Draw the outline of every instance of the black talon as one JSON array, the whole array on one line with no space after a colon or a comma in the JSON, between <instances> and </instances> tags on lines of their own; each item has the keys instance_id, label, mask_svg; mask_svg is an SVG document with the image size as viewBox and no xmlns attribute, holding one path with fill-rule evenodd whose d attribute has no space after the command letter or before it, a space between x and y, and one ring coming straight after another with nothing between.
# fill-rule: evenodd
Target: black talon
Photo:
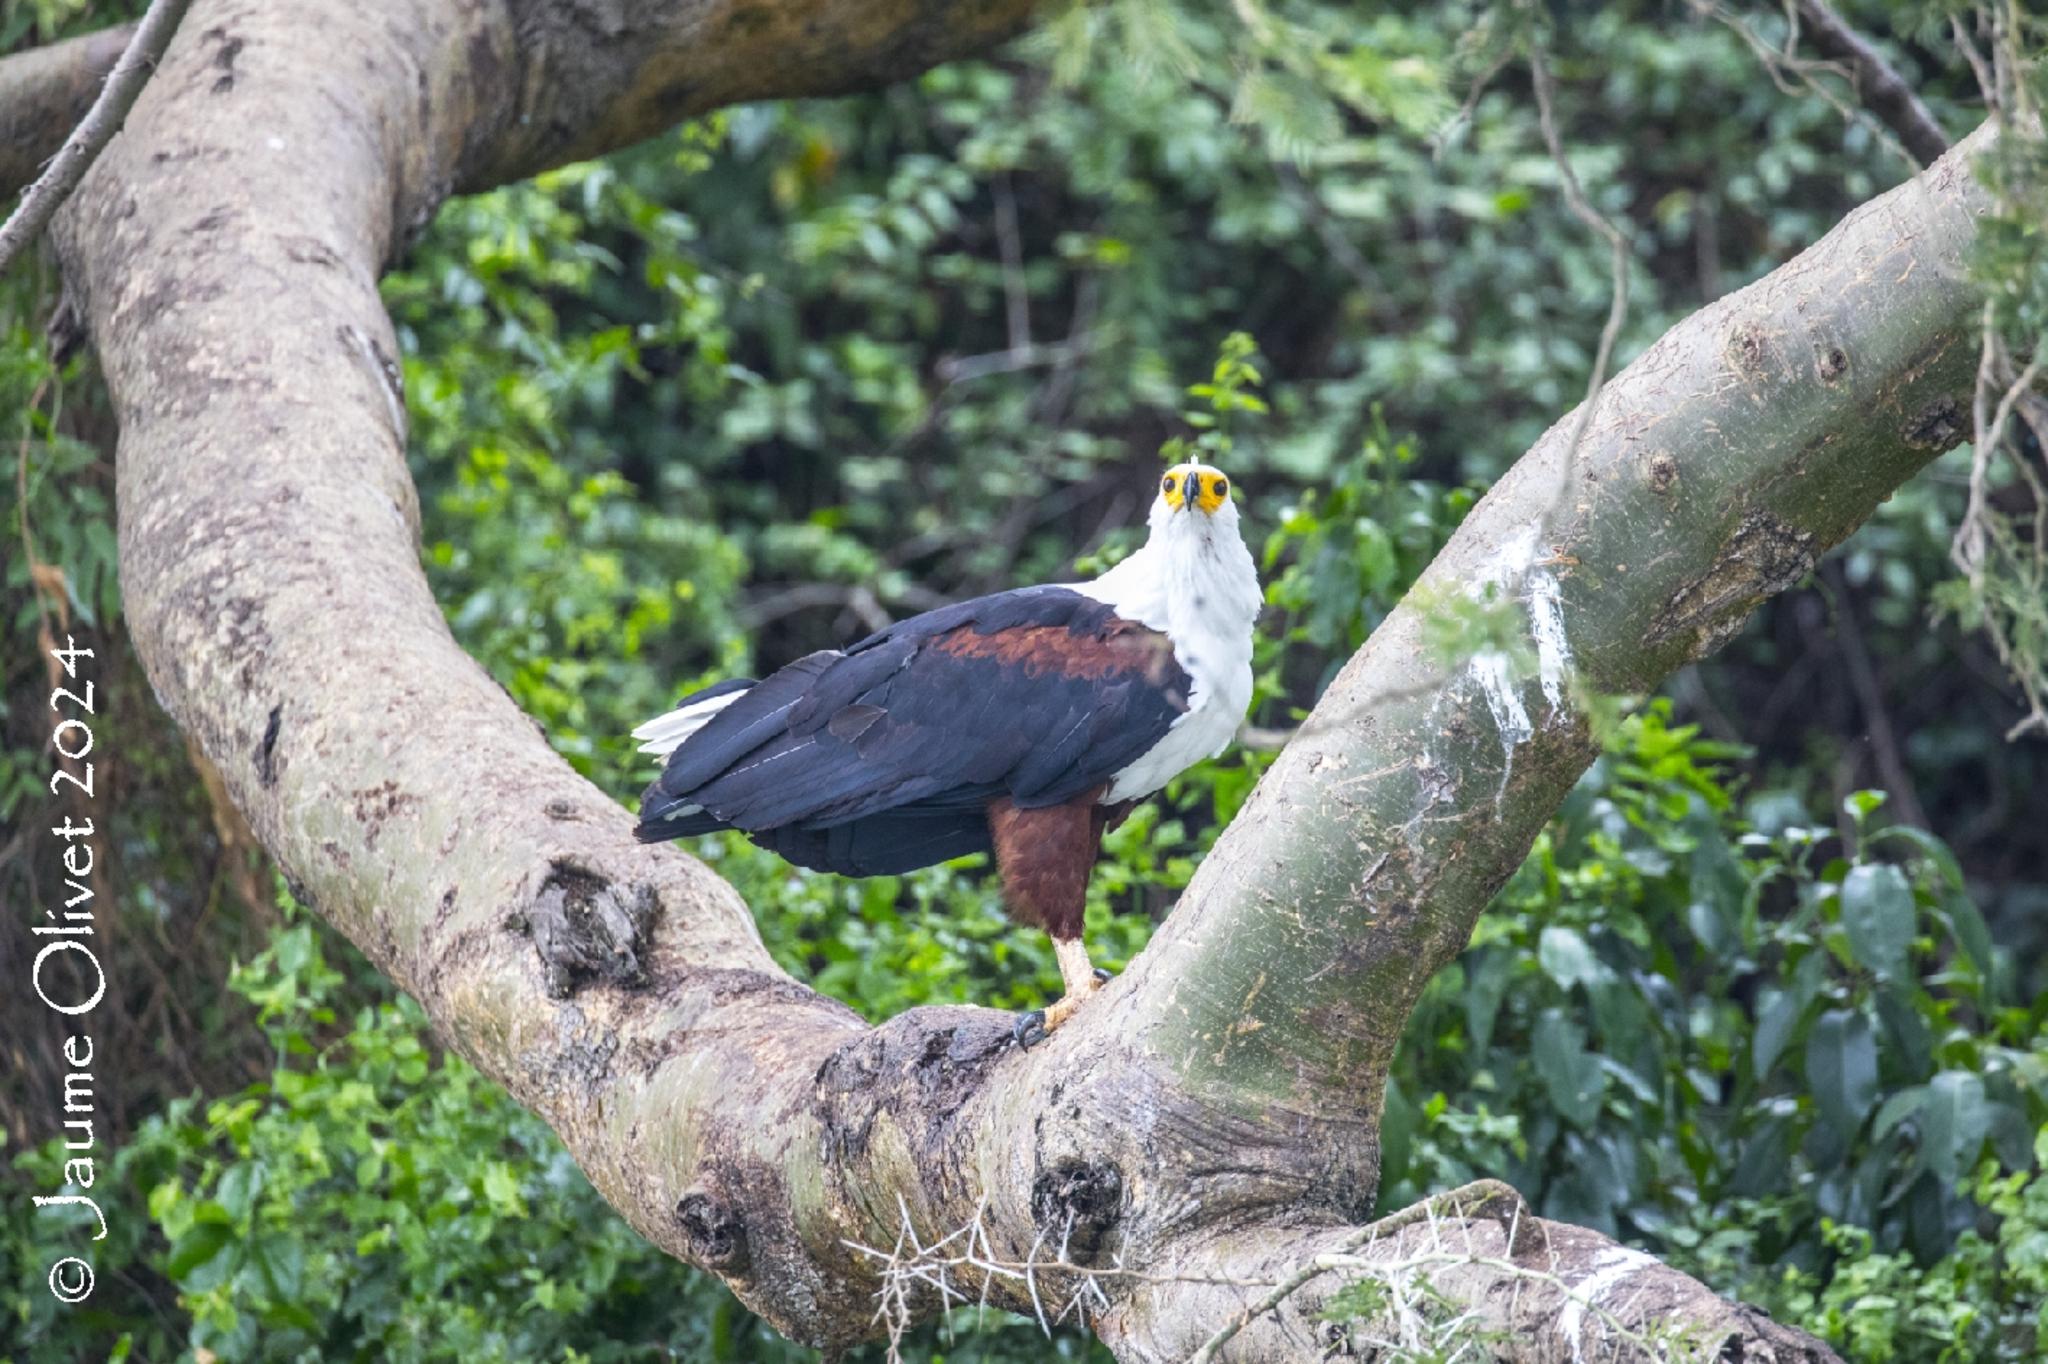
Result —
<instances>
[{"instance_id":1,"label":"black talon","mask_svg":"<svg viewBox=\"0 0 2048 1364\"><path fill-rule=\"evenodd\" d=\"M1099 983L1107 983L1113 978L1113 974L1107 967L1093 967L1093 976Z\"/></svg>"},{"instance_id":2,"label":"black talon","mask_svg":"<svg viewBox=\"0 0 2048 1364\"><path fill-rule=\"evenodd\" d=\"M1013 1037L1020 1049L1025 1050L1042 1041L1049 1035L1045 1026L1045 1010L1039 1009L1019 1015L1013 1029Z\"/></svg>"}]
</instances>

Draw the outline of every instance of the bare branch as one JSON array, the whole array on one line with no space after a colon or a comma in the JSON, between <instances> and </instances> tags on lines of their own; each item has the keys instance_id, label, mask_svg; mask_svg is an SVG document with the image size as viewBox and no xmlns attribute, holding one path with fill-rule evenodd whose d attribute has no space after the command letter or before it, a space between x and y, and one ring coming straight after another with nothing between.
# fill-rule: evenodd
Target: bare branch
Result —
<instances>
[{"instance_id":1,"label":"bare branch","mask_svg":"<svg viewBox=\"0 0 2048 1364\"><path fill-rule=\"evenodd\" d=\"M1537 46L1528 55L1543 137L1560 174L1567 201L1573 213L1610 246L1611 297L1609 313L1601 331L1585 397L1577 412L1566 449L1563 474L1553 504L1543 520L1542 539L1546 544L1554 542L1559 516L1577 493L1577 453L1594 416L1628 307L1630 252L1628 238L1591 204L1584 192L1564 148L1554 117L1552 80L1543 51Z\"/></svg>"},{"instance_id":2,"label":"bare branch","mask_svg":"<svg viewBox=\"0 0 2048 1364\"><path fill-rule=\"evenodd\" d=\"M751 0L706 0L691 5L655 0L626 4L588 0L507 0L508 30L518 37L496 56L508 65L496 89L490 136L478 138L477 156L464 158L459 187L481 189L629 145L704 112L751 100L853 93L886 85L961 54L982 51L1023 28L1035 0L1000 0L934 9L923 0L808 0L763 5Z\"/></svg>"},{"instance_id":3,"label":"bare branch","mask_svg":"<svg viewBox=\"0 0 2048 1364\"><path fill-rule=\"evenodd\" d=\"M1885 122L1860 105L1850 103L1822 76L1832 76L1852 82L1852 74L1838 63L1801 57L1796 51L1797 25L1788 30L1786 45L1780 50L1764 40L1741 15L1729 9L1721 0L1687 0L1694 11L1727 27L1749 46L1767 74L1781 92L1795 95L1803 91L1819 98L1848 122L1862 125L1903 162L1917 170L1923 163L1903 144Z\"/></svg>"},{"instance_id":4,"label":"bare branch","mask_svg":"<svg viewBox=\"0 0 2048 1364\"><path fill-rule=\"evenodd\" d=\"M135 25L130 23L0 57L0 197L11 197L37 177L87 113L134 34Z\"/></svg>"},{"instance_id":5,"label":"bare branch","mask_svg":"<svg viewBox=\"0 0 2048 1364\"><path fill-rule=\"evenodd\" d=\"M1420 1223L1436 1224L1446 1218L1488 1217L1502 1224L1511 1256L1529 1210L1517 1191L1498 1180L1482 1180L1430 1198L1370 1224L1342 1238L1335 1247L1303 1262L1279 1281L1264 1296L1222 1326L1190 1357L1189 1364L1212 1364L1221 1349L1251 1323L1278 1308L1306 1284L1326 1272L1341 1267L1370 1267L1374 1263L1351 1254L1404 1228ZM1379 1272L1397 1274L1402 1271L1378 1265Z\"/></svg>"},{"instance_id":6,"label":"bare branch","mask_svg":"<svg viewBox=\"0 0 2048 1364\"><path fill-rule=\"evenodd\" d=\"M4 270L40 233L120 127L170 41L191 0L154 0L82 122L59 149L46 170L25 190L12 215L0 227L0 270Z\"/></svg>"},{"instance_id":7,"label":"bare branch","mask_svg":"<svg viewBox=\"0 0 2048 1364\"><path fill-rule=\"evenodd\" d=\"M1947 151L1951 143L1932 114L1913 89L1864 36L1852 27L1824 0L1797 0L1797 12L1806 36L1821 56L1842 66L1851 85L1864 105L1896 134L1907 151L1922 165L1932 163Z\"/></svg>"}]
</instances>

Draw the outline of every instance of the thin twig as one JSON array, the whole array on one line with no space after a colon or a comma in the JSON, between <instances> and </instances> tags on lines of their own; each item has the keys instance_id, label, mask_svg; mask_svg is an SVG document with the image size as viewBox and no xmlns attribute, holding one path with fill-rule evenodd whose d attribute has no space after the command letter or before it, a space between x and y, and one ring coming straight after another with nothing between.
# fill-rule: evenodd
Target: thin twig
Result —
<instances>
[{"instance_id":1,"label":"thin twig","mask_svg":"<svg viewBox=\"0 0 2048 1364\"><path fill-rule=\"evenodd\" d=\"M1951 31L1957 46L1971 67L1979 85L1980 93L1991 113L1997 117L2005 107L2000 97L1999 81L1992 68L1977 46L1960 15L1951 16Z\"/></svg>"},{"instance_id":2,"label":"thin twig","mask_svg":"<svg viewBox=\"0 0 2048 1364\"><path fill-rule=\"evenodd\" d=\"M1786 46L1780 50L1767 42L1741 17L1716 0L1688 0L1695 13L1726 26L1748 45L1775 86L1783 93L1796 96L1803 92L1819 98L1849 123L1863 125L1886 149L1917 171L1922 165L1886 122L1861 103L1852 104L1819 77L1824 73L1835 76L1854 89L1856 75L1845 62L1807 59L1797 56L1798 12L1788 3L1789 26Z\"/></svg>"},{"instance_id":3,"label":"thin twig","mask_svg":"<svg viewBox=\"0 0 2048 1364\"><path fill-rule=\"evenodd\" d=\"M2038 649L2029 643L2048 621L2040 606L2048 591L2048 486L2015 442L2009 451L2013 468L2032 494L2034 507L2030 536L2014 519L1995 510L1989 503L1988 485L1992 461L2006 441L2006 431L2015 411L2039 439L2043 432L2041 414L2048 406L2033 390L2048 363L2048 337L2023 338L2032 359L2017 371L2000 331L1996 302L1987 300L1982 316L1979 363L1973 397L1973 448L1967 505L1951 545L1951 558L1966 579L1981 628L2025 700L2027 713L2005 733L2008 742L2037 727L2048 733L2048 690ZM1989 51L1980 48L1960 15L1950 20L1955 43L1971 67L1994 124L2006 136L2014 124L2032 127L2037 117L2019 48L2023 22L2015 7L1995 4L1977 9L1977 32L1989 35ZM1999 210L2010 215L2016 206L2001 192Z\"/></svg>"},{"instance_id":4,"label":"thin twig","mask_svg":"<svg viewBox=\"0 0 2048 1364\"><path fill-rule=\"evenodd\" d=\"M0 228L0 270L4 270L40 233L121 126L175 31L191 0L154 0L86 116L58 150L47 169L24 192L13 213Z\"/></svg>"},{"instance_id":5,"label":"thin twig","mask_svg":"<svg viewBox=\"0 0 2048 1364\"><path fill-rule=\"evenodd\" d=\"M1481 97L1492 82L1513 58L1513 50L1509 49L1496 56L1474 79L1459 109L1445 122L1432 139L1432 159L1440 162L1458 136L1476 115L1476 107Z\"/></svg>"},{"instance_id":6,"label":"thin twig","mask_svg":"<svg viewBox=\"0 0 2048 1364\"><path fill-rule=\"evenodd\" d=\"M1969 577L1974 587L1980 585L1985 549L1986 488L1990 463L1995 447L1991 436L1990 395L1994 387L2000 344L1997 336L1995 302L1987 300L1982 309L1979 363L1973 393L1973 446L1966 507L1951 544L1951 561Z\"/></svg>"},{"instance_id":7,"label":"thin twig","mask_svg":"<svg viewBox=\"0 0 2048 1364\"><path fill-rule=\"evenodd\" d=\"M1277 751L1285 747L1299 732L1300 726L1278 727L1266 727L1244 724L1237 731L1236 741L1240 747L1261 751Z\"/></svg>"},{"instance_id":8,"label":"thin twig","mask_svg":"<svg viewBox=\"0 0 2048 1364\"><path fill-rule=\"evenodd\" d=\"M1331 218L1321 201L1303 180L1297 169L1290 162L1276 161L1274 167L1279 183L1300 208L1322 241L1328 254L1355 282L1362 293L1374 300L1383 299L1387 293L1384 282L1371 264Z\"/></svg>"},{"instance_id":9,"label":"thin twig","mask_svg":"<svg viewBox=\"0 0 2048 1364\"><path fill-rule=\"evenodd\" d=\"M934 365L934 375L946 385L965 383L993 374L1014 372L1033 368L1061 366L1086 355L1096 346L1092 336L1084 336L1078 340L1044 344L1028 342L1015 348L969 356L943 358Z\"/></svg>"},{"instance_id":10,"label":"thin twig","mask_svg":"<svg viewBox=\"0 0 2048 1364\"><path fill-rule=\"evenodd\" d=\"M871 632L886 628L893 619L875 591L866 585L819 582L796 584L766 593L745 603L735 614L743 627L751 632L797 612L820 607L838 607L852 614L859 624ZM891 602L922 612L952 604L952 597L908 584L890 593Z\"/></svg>"},{"instance_id":11,"label":"thin twig","mask_svg":"<svg viewBox=\"0 0 2048 1364\"><path fill-rule=\"evenodd\" d=\"M1543 138L1559 170L1567 202L1575 216L1608 242L1611 252L1612 287L1609 313L1601 333L1585 396L1574 421L1564 455L1562 478L1543 519L1542 539L1545 544L1555 544L1558 516L1575 494L1578 452L1595 413L1628 306L1630 251L1627 237L1592 205L1573 170L1556 126L1552 98L1552 79L1541 47L1532 47L1528 56Z\"/></svg>"},{"instance_id":12,"label":"thin twig","mask_svg":"<svg viewBox=\"0 0 2048 1364\"><path fill-rule=\"evenodd\" d=\"M1925 829L1932 827L1918 798L1917 789L1906 766L1884 699L1877 672L1857 620L1857 610L1838 560L1830 560L1823 574L1836 600L1836 631L1838 647L1866 726L1869 745L1882 783L1893 795L1904 823Z\"/></svg>"},{"instance_id":13,"label":"thin twig","mask_svg":"<svg viewBox=\"0 0 2048 1364\"><path fill-rule=\"evenodd\" d=\"M1032 349L1028 291L1024 273L1021 242L1015 198L1007 173L1001 173L993 179L994 221L1000 255L1006 307L1006 329L1010 352L1017 355Z\"/></svg>"}]
</instances>

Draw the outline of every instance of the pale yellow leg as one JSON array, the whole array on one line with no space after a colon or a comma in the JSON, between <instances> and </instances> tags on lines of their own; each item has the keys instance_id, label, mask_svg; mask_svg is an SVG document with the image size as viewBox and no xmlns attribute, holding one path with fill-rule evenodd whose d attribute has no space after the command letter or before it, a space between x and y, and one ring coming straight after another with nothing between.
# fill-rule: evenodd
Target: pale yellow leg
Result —
<instances>
[{"instance_id":1,"label":"pale yellow leg","mask_svg":"<svg viewBox=\"0 0 2048 1364\"><path fill-rule=\"evenodd\" d=\"M1062 974L1065 992L1062 998L1046 1008L1044 1027L1048 1034L1066 1022L1084 1001L1100 988L1103 982L1094 972L1082 940L1077 938L1070 941L1054 940L1055 953Z\"/></svg>"}]
</instances>

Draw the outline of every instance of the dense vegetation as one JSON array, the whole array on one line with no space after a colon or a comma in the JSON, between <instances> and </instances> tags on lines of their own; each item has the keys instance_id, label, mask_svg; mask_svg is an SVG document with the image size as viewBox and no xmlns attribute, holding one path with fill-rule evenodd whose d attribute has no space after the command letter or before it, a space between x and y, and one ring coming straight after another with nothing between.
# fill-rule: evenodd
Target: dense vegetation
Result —
<instances>
[{"instance_id":1,"label":"dense vegetation","mask_svg":"<svg viewBox=\"0 0 2048 1364\"><path fill-rule=\"evenodd\" d=\"M1556 27L1511 5L1201 7L1127 0L1063 13L1001 55L858 100L739 109L618 156L449 204L384 284L400 333L430 572L454 630L579 768L628 800L646 776L625 732L682 690L738 669L767 667L941 600L1097 568L1132 546L1163 447L1200 447L1235 475L1268 587L1256 724L1283 732L1418 573L1486 484L1582 393L1611 290L1606 246L1570 212L1518 51L1544 44L1575 172L1632 244L1623 359L1684 313L1775 266L1910 168L1875 125L1762 65L1780 13L1640 2L1592 7ZM1948 561L1970 456L1958 451L1902 492L1805 587L1774 603L1722 657L1612 711L1606 750L1414 1018L1388 1102L1383 1208L1484 1173L1509 1179L1546 1213L1610 1231L1826 1337L1855 1361L2025 1359L2048 1349L2048 844L2048 743L2002 739L2024 704L1975 622L2002 608L2023 640L2028 606L1975 599ZM121 903L104 1091L119 1100L119 1154L95 1191L117 1212L90 1306L60 1309L37 1277L70 1231L8 1186L0 1358L484 1360L802 1358L608 1212L545 1129L437 1045L421 1014L276 885L123 649L112 525L112 441L88 357L54 356L44 334L56 282L34 262L3 282L0 382L19 470L9 486L0 819L26 831L47 815L44 634L90 638L103 652L103 743L119 756L104 885ZM739 840L699 848L745 895L785 967L875 1018L933 1000L1029 1007L1059 987L1046 943L1005 926L979 864L861 883L800 874ZM1250 747L1192 772L1115 834L1090 896L1090 944L1113 967L1135 953L1267 760ZM10 998L4 1120L21 1191L62 1182L48 1127L60 1031ZM1908 20L1877 3L1851 7L1957 134L1982 115L1935 6ZM1081 1337L963 1313L917 1339L918 1358L1017 1360L1088 1355ZM2016 337L2042 332L2045 247L2022 226L1996 239ZM119 5L0 6L0 49L107 22ZM56 875L13 831L0 840L6 902L40 903ZM1996 492L2023 523L2031 485L2001 464Z\"/></svg>"}]
</instances>

